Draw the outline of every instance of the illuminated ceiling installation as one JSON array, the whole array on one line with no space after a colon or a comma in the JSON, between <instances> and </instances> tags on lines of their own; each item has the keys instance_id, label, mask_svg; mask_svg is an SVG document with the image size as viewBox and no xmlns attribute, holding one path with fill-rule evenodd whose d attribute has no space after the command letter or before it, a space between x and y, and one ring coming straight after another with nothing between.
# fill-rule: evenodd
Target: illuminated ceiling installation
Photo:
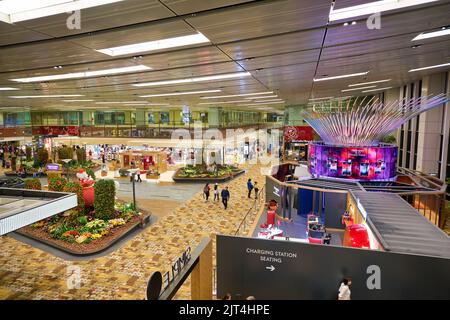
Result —
<instances>
[{"instance_id":1,"label":"illuminated ceiling installation","mask_svg":"<svg viewBox=\"0 0 450 320\"><path fill-rule=\"evenodd\" d=\"M326 144L334 145L357 146L373 146L378 145L380 140L391 132L398 128L407 121L425 111L443 104L449 100L444 94L434 96L430 96L413 99L408 99L398 100L385 104L377 98L373 97L369 97L350 99L343 101L339 101L333 100L314 103L314 105L303 110L302 115L304 119L320 136Z\"/></svg>"}]
</instances>

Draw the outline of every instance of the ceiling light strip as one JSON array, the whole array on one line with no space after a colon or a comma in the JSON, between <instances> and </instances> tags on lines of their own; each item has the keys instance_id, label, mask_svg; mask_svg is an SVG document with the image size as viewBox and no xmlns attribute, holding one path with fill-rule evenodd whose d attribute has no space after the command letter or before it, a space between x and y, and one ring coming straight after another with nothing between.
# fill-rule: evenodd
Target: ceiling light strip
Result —
<instances>
[{"instance_id":1,"label":"ceiling light strip","mask_svg":"<svg viewBox=\"0 0 450 320\"><path fill-rule=\"evenodd\" d=\"M313 81L315 82L331 80L345 78L360 76L366 75L370 72L368 71L364 72L357 73L335 76L319 78L314 78Z\"/></svg>"},{"instance_id":2,"label":"ceiling light strip","mask_svg":"<svg viewBox=\"0 0 450 320\"><path fill-rule=\"evenodd\" d=\"M197 94L214 93L221 92L220 88L216 90L212 90L196 91L180 92L168 93L158 94L144 95L140 96L141 98L160 97L172 96L185 95Z\"/></svg>"},{"instance_id":3,"label":"ceiling light strip","mask_svg":"<svg viewBox=\"0 0 450 320\"><path fill-rule=\"evenodd\" d=\"M426 70L436 68L445 67L450 66L450 63L447 63L443 64L435 65L424 67L418 68L409 70L408 72L412 72Z\"/></svg>"},{"instance_id":4,"label":"ceiling light strip","mask_svg":"<svg viewBox=\"0 0 450 320\"><path fill-rule=\"evenodd\" d=\"M238 72L236 73L232 73L217 75L199 77L180 79L169 80L152 82L139 83L133 85L137 87L152 86L159 86L175 84L191 83L198 82L229 79L251 76L250 72Z\"/></svg>"},{"instance_id":5,"label":"ceiling light strip","mask_svg":"<svg viewBox=\"0 0 450 320\"><path fill-rule=\"evenodd\" d=\"M50 81L70 79L80 78L95 77L108 75L115 74L126 73L130 73L148 70L152 69L148 66L142 65L136 65L136 66L108 69L93 71L70 73L54 75L40 76L36 77L22 78L10 79L10 80L23 83L39 82L44 81Z\"/></svg>"},{"instance_id":6,"label":"ceiling light strip","mask_svg":"<svg viewBox=\"0 0 450 320\"><path fill-rule=\"evenodd\" d=\"M390 79L385 79L383 80L379 80L367 82L353 84L347 85L350 87L360 86L364 85L368 85L373 84L387 82L392 80Z\"/></svg>"},{"instance_id":7,"label":"ceiling light strip","mask_svg":"<svg viewBox=\"0 0 450 320\"><path fill-rule=\"evenodd\" d=\"M382 88L374 89L362 91L364 93L370 92L381 91L390 89L393 87L386 87Z\"/></svg>"},{"instance_id":8,"label":"ceiling light strip","mask_svg":"<svg viewBox=\"0 0 450 320\"><path fill-rule=\"evenodd\" d=\"M334 21L352 18L377 13L409 7L424 4L439 1L437 0L383 0L379 1L375 1L368 3L349 7L340 9L336 9L332 8L329 15L329 21Z\"/></svg>"},{"instance_id":9,"label":"ceiling light strip","mask_svg":"<svg viewBox=\"0 0 450 320\"><path fill-rule=\"evenodd\" d=\"M72 94L74 95L43 95L25 96L9 96L9 98L20 99L37 98L55 98L72 97L80 97L85 95L76 94Z\"/></svg>"},{"instance_id":10,"label":"ceiling light strip","mask_svg":"<svg viewBox=\"0 0 450 320\"><path fill-rule=\"evenodd\" d=\"M176 37L165 39L146 42L102 49L96 50L101 53L111 56L117 56L129 54L146 52L159 50L178 47L191 45L204 43L208 43L211 41L209 39L199 32L196 34Z\"/></svg>"},{"instance_id":11,"label":"ceiling light strip","mask_svg":"<svg viewBox=\"0 0 450 320\"><path fill-rule=\"evenodd\" d=\"M262 95L273 94L273 92L257 92L255 93L249 93L241 94L229 95L215 96L203 97L200 99L218 99L222 98L239 97L244 97L249 96Z\"/></svg>"}]
</instances>

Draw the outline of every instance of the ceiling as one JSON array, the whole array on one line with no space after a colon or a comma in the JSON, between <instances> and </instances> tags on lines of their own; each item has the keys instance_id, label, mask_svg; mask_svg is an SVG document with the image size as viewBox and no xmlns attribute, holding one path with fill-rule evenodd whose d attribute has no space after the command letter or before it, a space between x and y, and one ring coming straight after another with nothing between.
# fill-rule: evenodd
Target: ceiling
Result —
<instances>
[{"instance_id":1,"label":"ceiling","mask_svg":"<svg viewBox=\"0 0 450 320\"><path fill-rule=\"evenodd\" d=\"M409 69L450 62L450 35L421 41L421 46L413 49L411 39L423 32L450 25L450 1L443 0L381 14L381 29L368 30L365 18L355 20L357 24L344 26L345 21L327 22L332 0L262 0L250 1L228 0L128 0L81 10L81 29L70 30L66 26L67 13L11 24L0 22L0 87L12 87L21 89L13 91L0 91L0 107L63 110L118 108L137 108L126 104L96 104L96 102L114 102L147 101L146 109L179 107L187 104L193 109L207 109L216 105L205 103L247 100L251 104L256 102L242 97L215 99L200 99L205 96L228 95L273 91L285 102L280 104L242 106L246 103L223 103L216 106L246 110L281 109L286 105L307 103L310 98L349 96L348 92L342 93L341 89L348 89L349 84L391 78L390 82L379 85L394 87L419 79L424 75L446 70L436 69L410 73ZM209 39L208 43L121 56L110 56L94 50L193 34L198 30ZM9 79L127 67L136 65L144 65L153 69L139 72L77 79L29 83L17 83ZM196 83L142 87L132 86L137 83L213 75L248 71L252 76L223 80L204 81ZM206 90L222 90L215 93L143 98L139 95ZM14 99L8 97L19 95L56 95L77 93L83 97L67 98ZM343 79L315 82L313 78L363 72L368 75ZM335 8L343 8L369 2L368 0L336 0ZM94 100L82 102L62 102L69 99Z\"/></svg>"}]
</instances>

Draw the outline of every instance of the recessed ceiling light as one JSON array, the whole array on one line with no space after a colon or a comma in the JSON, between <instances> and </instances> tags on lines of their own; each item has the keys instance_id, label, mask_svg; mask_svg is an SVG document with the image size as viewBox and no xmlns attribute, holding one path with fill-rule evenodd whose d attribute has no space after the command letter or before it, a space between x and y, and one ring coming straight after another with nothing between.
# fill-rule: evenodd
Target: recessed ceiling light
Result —
<instances>
[{"instance_id":1,"label":"recessed ceiling light","mask_svg":"<svg viewBox=\"0 0 450 320\"><path fill-rule=\"evenodd\" d=\"M141 52L146 52L190 45L210 42L210 40L199 32L196 34L176 37L134 44L121 46L101 49L95 51L112 56L117 56Z\"/></svg>"},{"instance_id":2,"label":"recessed ceiling light","mask_svg":"<svg viewBox=\"0 0 450 320\"><path fill-rule=\"evenodd\" d=\"M374 89L362 91L364 93L378 91L387 90L393 88L391 87L386 87L382 88Z\"/></svg>"},{"instance_id":3,"label":"recessed ceiling light","mask_svg":"<svg viewBox=\"0 0 450 320\"><path fill-rule=\"evenodd\" d=\"M425 33L422 33L418 35L410 41L415 41L427 39L431 38L444 36L449 35L450 35L450 28L448 28L448 29L444 27L445 28L437 31Z\"/></svg>"},{"instance_id":4,"label":"recessed ceiling light","mask_svg":"<svg viewBox=\"0 0 450 320\"><path fill-rule=\"evenodd\" d=\"M346 22L342 25L347 26L350 24L347 22Z\"/></svg>"},{"instance_id":5,"label":"recessed ceiling light","mask_svg":"<svg viewBox=\"0 0 450 320\"><path fill-rule=\"evenodd\" d=\"M0 3L0 20L10 24L22 21L30 20L79 10L122 1L124 0L41 0L37 1L23 0L2 0Z\"/></svg>"},{"instance_id":6,"label":"recessed ceiling light","mask_svg":"<svg viewBox=\"0 0 450 320\"><path fill-rule=\"evenodd\" d=\"M376 87L376 85L372 85L370 86L360 87L356 88L348 89L341 90L341 92L355 91L360 90L374 88Z\"/></svg>"},{"instance_id":7,"label":"recessed ceiling light","mask_svg":"<svg viewBox=\"0 0 450 320\"><path fill-rule=\"evenodd\" d=\"M416 48L420 48L421 47L420 43L419 45L414 45L410 47L414 49Z\"/></svg>"},{"instance_id":8,"label":"recessed ceiling light","mask_svg":"<svg viewBox=\"0 0 450 320\"><path fill-rule=\"evenodd\" d=\"M23 96L9 96L9 98L21 99L32 98L52 98L69 97L80 97L85 95L75 94L70 94L66 95L62 94L64 95L41 95Z\"/></svg>"},{"instance_id":9,"label":"recessed ceiling light","mask_svg":"<svg viewBox=\"0 0 450 320\"><path fill-rule=\"evenodd\" d=\"M144 65L137 65L135 66L126 67L107 69L92 71L70 73L54 75L43 76L24 78L11 79L9 80L24 83L60 80L90 77L94 77L108 75L112 74L129 73L147 70L150 70L151 68Z\"/></svg>"},{"instance_id":10,"label":"recessed ceiling light","mask_svg":"<svg viewBox=\"0 0 450 320\"><path fill-rule=\"evenodd\" d=\"M435 65L424 67L418 68L409 70L408 72L412 72L424 70L430 69L443 67L450 66L450 63L447 63L443 64Z\"/></svg>"},{"instance_id":11,"label":"recessed ceiling light","mask_svg":"<svg viewBox=\"0 0 450 320\"><path fill-rule=\"evenodd\" d=\"M338 76L334 76L321 78L314 78L313 80L314 82L330 80L337 79L352 77L366 75L370 72L368 71L364 72L351 74L342 75Z\"/></svg>"},{"instance_id":12,"label":"recessed ceiling light","mask_svg":"<svg viewBox=\"0 0 450 320\"><path fill-rule=\"evenodd\" d=\"M159 81L133 84L133 86L141 87L146 86L158 86L176 84L188 83L208 81L228 79L249 76L251 76L250 72L239 72L235 73L232 73L217 75L199 77L180 79L169 80L163 81Z\"/></svg>"},{"instance_id":13,"label":"recessed ceiling light","mask_svg":"<svg viewBox=\"0 0 450 320\"><path fill-rule=\"evenodd\" d=\"M379 80L367 82L353 84L347 85L350 87L365 85L368 85L377 83L381 83L391 81L391 79L382 79L384 80Z\"/></svg>"},{"instance_id":14,"label":"recessed ceiling light","mask_svg":"<svg viewBox=\"0 0 450 320\"><path fill-rule=\"evenodd\" d=\"M152 97L156 97L175 96L182 95L201 94L210 93L221 92L221 90L217 89L218 90L212 90L196 91L178 92L170 93L156 94L146 95L142 95L139 97L145 98Z\"/></svg>"},{"instance_id":15,"label":"recessed ceiling light","mask_svg":"<svg viewBox=\"0 0 450 320\"><path fill-rule=\"evenodd\" d=\"M334 21L367 15L393 10L399 9L407 7L419 5L432 2L439 1L437 0L382 0L378 1L374 1L369 3L338 9L331 8L329 16L329 21Z\"/></svg>"},{"instance_id":16,"label":"recessed ceiling light","mask_svg":"<svg viewBox=\"0 0 450 320\"><path fill-rule=\"evenodd\" d=\"M8 91L15 90L19 90L18 88L6 87L0 87L0 91Z\"/></svg>"},{"instance_id":17,"label":"recessed ceiling light","mask_svg":"<svg viewBox=\"0 0 450 320\"><path fill-rule=\"evenodd\" d=\"M271 94L274 92L258 92L254 93L249 93L241 94L229 95L215 96L201 97L201 99L216 99L234 97L244 97L249 96L264 95Z\"/></svg>"},{"instance_id":18,"label":"recessed ceiling light","mask_svg":"<svg viewBox=\"0 0 450 320\"><path fill-rule=\"evenodd\" d=\"M356 25L356 21L352 21L351 25Z\"/></svg>"}]
</instances>

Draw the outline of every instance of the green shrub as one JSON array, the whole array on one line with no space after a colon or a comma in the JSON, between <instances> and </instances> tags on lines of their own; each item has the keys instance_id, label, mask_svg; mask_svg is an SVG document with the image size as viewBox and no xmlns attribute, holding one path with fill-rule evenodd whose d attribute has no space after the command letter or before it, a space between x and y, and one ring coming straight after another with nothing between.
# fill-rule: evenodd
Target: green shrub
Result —
<instances>
[{"instance_id":1,"label":"green shrub","mask_svg":"<svg viewBox=\"0 0 450 320\"><path fill-rule=\"evenodd\" d=\"M40 180L37 178L29 178L24 180L25 184L25 189L36 190L41 190L42 187L41 184Z\"/></svg>"},{"instance_id":2,"label":"green shrub","mask_svg":"<svg viewBox=\"0 0 450 320\"><path fill-rule=\"evenodd\" d=\"M48 187L49 191L55 191L62 192L67 182L68 181L64 178L55 176L57 177L54 177L48 178L49 184L48 182Z\"/></svg>"},{"instance_id":3,"label":"green shrub","mask_svg":"<svg viewBox=\"0 0 450 320\"><path fill-rule=\"evenodd\" d=\"M88 168L87 170L86 168L86 171L87 175L93 179L94 180L96 180L95 174L93 170Z\"/></svg>"},{"instance_id":4,"label":"green shrub","mask_svg":"<svg viewBox=\"0 0 450 320\"><path fill-rule=\"evenodd\" d=\"M115 213L114 205L115 199L115 185L113 180L102 179L96 182L94 186L94 203L95 217L98 219L103 219L107 220L113 218Z\"/></svg>"},{"instance_id":5,"label":"green shrub","mask_svg":"<svg viewBox=\"0 0 450 320\"><path fill-rule=\"evenodd\" d=\"M77 222L82 225L84 225L88 223L87 217L85 216L81 216L77 218Z\"/></svg>"},{"instance_id":6,"label":"green shrub","mask_svg":"<svg viewBox=\"0 0 450 320\"><path fill-rule=\"evenodd\" d=\"M27 146L25 150L26 156L26 161L31 161L32 159L32 148L28 146Z\"/></svg>"},{"instance_id":7,"label":"green shrub","mask_svg":"<svg viewBox=\"0 0 450 320\"><path fill-rule=\"evenodd\" d=\"M73 149L69 147L62 147L58 149L58 157L60 160L63 159L73 159Z\"/></svg>"},{"instance_id":8,"label":"green shrub","mask_svg":"<svg viewBox=\"0 0 450 320\"><path fill-rule=\"evenodd\" d=\"M392 135L388 135L382 138L384 139L380 140L385 143L394 144L396 143L396 137Z\"/></svg>"},{"instance_id":9,"label":"green shrub","mask_svg":"<svg viewBox=\"0 0 450 320\"><path fill-rule=\"evenodd\" d=\"M40 167L42 167L46 165L49 158L48 152L46 149L42 148L37 150L36 164Z\"/></svg>"},{"instance_id":10,"label":"green shrub","mask_svg":"<svg viewBox=\"0 0 450 320\"><path fill-rule=\"evenodd\" d=\"M121 177L125 177L128 176L129 173L128 170L124 169L119 169L119 174Z\"/></svg>"},{"instance_id":11,"label":"green shrub","mask_svg":"<svg viewBox=\"0 0 450 320\"><path fill-rule=\"evenodd\" d=\"M77 194L77 198L78 208L80 211L84 211L85 204L84 199L83 193L83 189L80 183L78 182L67 182L64 187L63 190L65 192L75 193Z\"/></svg>"},{"instance_id":12,"label":"green shrub","mask_svg":"<svg viewBox=\"0 0 450 320\"><path fill-rule=\"evenodd\" d=\"M76 154L78 163L81 164L85 163L86 161L86 150L83 148L79 148L81 149L76 149Z\"/></svg>"}]
</instances>

